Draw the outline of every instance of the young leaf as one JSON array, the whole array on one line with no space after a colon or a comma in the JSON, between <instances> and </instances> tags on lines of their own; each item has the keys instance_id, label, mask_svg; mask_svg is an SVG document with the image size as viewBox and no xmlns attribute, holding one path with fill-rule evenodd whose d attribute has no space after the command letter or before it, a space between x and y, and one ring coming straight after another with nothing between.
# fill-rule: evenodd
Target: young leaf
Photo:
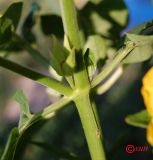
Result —
<instances>
[{"instance_id":1,"label":"young leaf","mask_svg":"<svg viewBox=\"0 0 153 160\"><path fill-rule=\"evenodd\" d=\"M102 60L106 58L107 54L106 56L106 47L105 40L101 37L98 35L92 35L90 36L89 36L85 45L85 51L88 47L89 48L89 52L91 52L91 54L94 54L95 59L98 66L101 67L101 64L100 64Z\"/></svg>"},{"instance_id":2,"label":"young leaf","mask_svg":"<svg viewBox=\"0 0 153 160\"><path fill-rule=\"evenodd\" d=\"M15 99L20 105L20 109L21 109L20 113L19 128L20 129L32 116L32 114L30 113L28 101L25 95L24 96L23 90L22 92L21 90L17 92L14 97L15 97Z\"/></svg>"},{"instance_id":3,"label":"young leaf","mask_svg":"<svg viewBox=\"0 0 153 160\"><path fill-rule=\"evenodd\" d=\"M127 124L129 124L133 126L144 128L147 128L149 121L150 123L151 118L147 111L145 110L143 110L139 112L134 114L128 115L125 120Z\"/></svg>"},{"instance_id":4,"label":"young leaf","mask_svg":"<svg viewBox=\"0 0 153 160\"><path fill-rule=\"evenodd\" d=\"M129 41L134 43L135 45L135 47L130 53L123 61L123 63L135 63L144 61L148 59L152 56L153 50L153 36L145 36L141 35L131 34L127 33L129 34L126 34L126 38L127 40L125 41L129 42Z\"/></svg>"},{"instance_id":5,"label":"young leaf","mask_svg":"<svg viewBox=\"0 0 153 160\"><path fill-rule=\"evenodd\" d=\"M64 76L71 75L73 72L76 64L75 63L75 53L74 49L69 52L66 48L62 47L58 41L55 36L52 36L52 49L51 60L51 64L52 66L59 75Z\"/></svg>"},{"instance_id":6,"label":"young leaf","mask_svg":"<svg viewBox=\"0 0 153 160\"><path fill-rule=\"evenodd\" d=\"M66 34L64 36L64 47L69 51L71 51L71 47L70 43Z\"/></svg>"},{"instance_id":7,"label":"young leaf","mask_svg":"<svg viewBox=\"0 0 153 160\"><path fill-rule=\"evenodd\" d=\"M66 70L70 70L69 74L70 74L74 71L76 64L76 58L75 60L76 53L74 47L70 52L64 64L63 65L63 73L65 69ZM69 66L68 67L68 68L65 67Z\"/></svg>"},{"instance_id":8,"label":"young leaf","mask_svg":"<svg viewBox=\"0 0 153 160\"><path fill-rule=\"evenodd\" d=\"M84 55L85 62L88 72L90 79L91 79L96 69L96 62L94 54L91 52L89 52L89 49L87 49Z\"/></svg>"},{"instance_id":9,"label":"young leaf","mask_svg":"<svg viewBox=\"0 0 153 160\"><path fill-rule=\"evenodd\" d=\"M5 149L1 158L1 160L11 160L12 156L13 154L14 156L15 152L17 141L19 137L19 133L18 128L13 128L11 132L7 141L7 143Z\"/></svg>"}]
</instances>

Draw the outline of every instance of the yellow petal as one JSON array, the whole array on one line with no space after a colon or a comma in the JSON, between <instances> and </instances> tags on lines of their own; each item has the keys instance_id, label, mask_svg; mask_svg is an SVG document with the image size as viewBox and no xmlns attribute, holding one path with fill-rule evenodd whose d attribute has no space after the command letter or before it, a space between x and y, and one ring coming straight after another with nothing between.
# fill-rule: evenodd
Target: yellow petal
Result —
<instances>
[{"instance_id":1,"label":"yellow petal","mask_svg":"<svg viewBox=\"0 0 153 160\"><path fill-rule=\"evenodd\" d=\"M153 117L153 88L149 86L143 86L141 89L141 94L142 94L145 105L149 114Z\"/></svg>"},{"instance_id":2,"label":"yellow petal","mask_svg":"<svg viewBox=\"0 0 153 160\"><path fill-rule=\"evenodd\" d=\"M142 82L143 80L143 85L146 86L152 86L153 88L153 67L151 67L148 72L147 72L143 78L143 79Z\"/></svg>"},{"instance_id":3,"label":"yellow petal","mask_svg":"<svg viewBox=\"0 0 153 160\"><path fill-rule=\"evenodd\" d=\"M147 131L147 140L150 145L153 146L153 121L151 121L148 126Z\"/></svg>"},{"instance_id":4,"label":"yellow petal","mask_svg":"<svg viewBox=\"0 0 153 160\"><path fill-rule=\"evenodd\" d=\"M141 93L143 97L145 105L149 114L152 116L153 116L153 67L151 67L151 68L145 75L142 82L143 82L143 86L141 90Z\"/></svg>"}]
</instances>

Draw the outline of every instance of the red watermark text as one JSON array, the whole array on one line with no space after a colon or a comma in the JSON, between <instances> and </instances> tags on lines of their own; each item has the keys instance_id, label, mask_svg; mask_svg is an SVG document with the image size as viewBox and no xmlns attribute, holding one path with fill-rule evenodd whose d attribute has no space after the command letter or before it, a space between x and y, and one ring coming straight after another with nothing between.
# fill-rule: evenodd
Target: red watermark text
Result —
<instances>
[{"instance_id":1,"label":"red watermark text","mask_svg":"<svg viewBox=\"0 0 153 160\"><path fill-rule=\"evenodd\" d=\"M144 152L148 151L148 146L137 146L132 144L128 144L125 148L125 150L128 154L132 154L138 152Z\"/></svg>"}]
</instances>

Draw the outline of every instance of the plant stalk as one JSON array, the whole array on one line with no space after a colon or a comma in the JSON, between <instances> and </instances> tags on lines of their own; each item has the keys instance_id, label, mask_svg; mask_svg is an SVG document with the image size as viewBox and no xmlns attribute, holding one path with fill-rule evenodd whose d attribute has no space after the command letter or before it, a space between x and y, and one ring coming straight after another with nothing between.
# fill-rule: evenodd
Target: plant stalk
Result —
<instances>
[{"instance_id":1,"label":"plant stalk","mask_svg":"<svg viewBox=\"0 0 153 160\"><path fill-rule=\"evenodd\" d=\"M63 23L65 32L67 36L71 46L71 48L75 48L76 54L76 62L77 64L74 76L75 85L76 85L78 89L79 87L80 89L84 88L89 85L89 79L84 62L83 54L81 51L81 43L79 31L79 27L78 26L76 13L74 4L73 0L59 0L60 4L60 5L62 16Z\"/></svg>"},{"instance_id":2,"label":"plant stalk","mask_svg":"<svg viewBox=\"0 0 153 160\"><path fill-rule=\"evenodd\" d=\"M96 107L93 102L90 96L90 92L91 88L89 78L84 61L83 54L81 51L81 43L79 35L79 31L77 22L76 13L73 0L59 0L61 9L63 23L64 25L65 33L66 33L71 45L73 45L71 47L76 49L76 62L77 64L75 73L74 71L75 90L72 97L77 107L82 124L86 138L92 160L105 160L105 156L103 146L101 129L97 114Z\"/></svg>"},{"instance_id":3,"label":"plant stalk","mask_svg":"<svg viewBox=\"0 0 153 160\"><path fill-rule=\"evenodd\" d=\"M93 102L89 96L89 94L85 94L80 96L75 99L75 104L76 104L83 127L87 141L90 153L92 160L105 160L105 153L103 147L103 141L101 129L97 112L95 103Z\"/></svg>"}]
</instances>

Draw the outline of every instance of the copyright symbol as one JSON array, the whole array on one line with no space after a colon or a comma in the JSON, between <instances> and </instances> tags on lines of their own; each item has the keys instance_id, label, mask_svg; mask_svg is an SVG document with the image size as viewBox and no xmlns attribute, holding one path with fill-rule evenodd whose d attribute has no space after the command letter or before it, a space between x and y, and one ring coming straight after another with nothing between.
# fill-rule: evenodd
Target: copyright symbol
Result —
<instances>
[{"instance_id":1,"label":"copyright symbol","mask_svg":"<svg viewBox=\"0 0 153 160\"><path fill-rule=\"evenodd\" d=\"M135 149L134 145L129 144L129 145L126 146L126 152L130 154L134 153Z\"/></svg>"}]
</instances>

